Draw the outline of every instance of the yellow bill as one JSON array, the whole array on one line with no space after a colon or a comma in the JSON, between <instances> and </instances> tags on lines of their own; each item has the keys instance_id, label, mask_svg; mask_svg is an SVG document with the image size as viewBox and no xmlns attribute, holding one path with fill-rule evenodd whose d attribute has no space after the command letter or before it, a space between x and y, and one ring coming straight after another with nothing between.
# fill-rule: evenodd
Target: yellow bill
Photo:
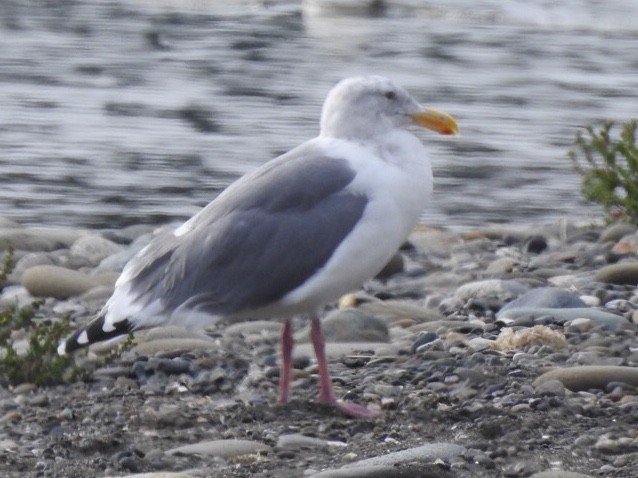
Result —
<instances>
[{"instance_id":1,"label":"yellow bill","mask_svg":"<svg viewBox=\"0 0 638 478\"><path fill-rule=\"evenodd\" d=\"M452 116L444 112L431 108L423 108L422 110L412 115L413 121L419 126L430 129L444 135L459 135L460 130L456 122Z\"/></svg>"}]
</instances>

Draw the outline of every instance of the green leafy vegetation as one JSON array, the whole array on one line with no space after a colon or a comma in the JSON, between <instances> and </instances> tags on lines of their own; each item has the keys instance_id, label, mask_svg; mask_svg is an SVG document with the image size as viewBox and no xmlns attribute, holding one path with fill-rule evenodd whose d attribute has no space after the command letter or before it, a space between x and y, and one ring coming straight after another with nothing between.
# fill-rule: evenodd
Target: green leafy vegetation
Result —
<instances>
[{"instance_id":1,"label":"green leafy vegetation","mask_svg":"<svg viewBox=\"0 0 638 478\"><path fill-rule=\"evenodd\" d=\"M14 266L13 257L14 251L12 245L8 244L5 250L2 262L2 267L0 270L0 285L4 283L8 276L12 271Z\"/></svg>"},{"instance_id":2,"label":"green leafy vegetation","mask_svg":"<svg viewBox=\"0 0 638 478\"><path fill-rule=\"evenodd\" d=\"M74 367L73 359L68 356L61 356L57 354L57 345L62 338L69 333L70 328L68 319L50 322L35 318L41 302L36 302L26 307L11 306L0 313L0 377L9 384L14 385L26 382L33 383L37 385L50 385L64 382L68 371ZM26 337L26 347L16 347L17 343L12 337L15 332L22 332Z\"/></svg>"},{"instance_id":3,"label":"green leafy vegetation","mask_svg":"<svg viewBox=\"0 0 638 478\"><path fill-rule=\"evenodd\" d=\"M51 385L78 380L90 380L92 368L102 366L117 360L133 341L131 336L116 349L94 364L91 369L77 365L73 356L62 356L57 353L58 343L71 332L70 321L68 317L57 320L50 320L37 315L44 302L36 301L27 306L12 305L0 311L0 385L4 384L15 385L28 382L38 385ZM4 280L13 270L13 250L6 249L0 272L0 279Z\"/></svg>"},{"instance_id":4,"label":"green leafy vegetation","mask_svg":"<svg viewBox=\"0 0 638 478\"><path fill-rule=\"evenodd\" d=\"M29 382L39 385L53 384L62 382L67 369L71 366L72 360L68 357L59 356L56 349L60 339L69 333L69 320L50 322L35 318L43 302L37 301L23 308L15 304L0 311L0 381L13 385L25 382ZM5 251L0 272L0 280L4 281L14 268L13 249L8 247ZM24 347L17 346L21 341L21 336Z\"/></svg>"},{"instance_id":5,"label":"green leafy vegetation","mask_svg":"<svg viewBox=\"0 0 638 478\"><path fill-rule=\"evenodd\" d=\"M638 148L636 144L636 135L637 123L634 119L623 124L618 135L614 135L614 122L605 122L599 130L595 130L592 126L587 126L586 133L578 132L575 141L575 148L568 153L576 171L582 176L582 193L586 199L600 204L604 209L609 219L620 219L638 223Z\"/></svg>"}]
</instances>

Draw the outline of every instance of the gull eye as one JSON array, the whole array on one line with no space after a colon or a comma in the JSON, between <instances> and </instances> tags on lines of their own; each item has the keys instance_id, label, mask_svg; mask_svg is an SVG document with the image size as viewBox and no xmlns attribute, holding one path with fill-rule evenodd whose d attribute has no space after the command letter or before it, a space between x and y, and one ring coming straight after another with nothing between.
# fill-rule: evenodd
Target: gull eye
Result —
<instances>
[{"instance_id":1,"label":"gull eye","mask_svg":"<svg viewBox=\"0 0 638 478\"><path fill-rule=\"evenodd\" d=\"M387 91L386 91L384 95L388 100L395 100L397 96L395 92L391 90Z\"/></svg>"}]
</instances>

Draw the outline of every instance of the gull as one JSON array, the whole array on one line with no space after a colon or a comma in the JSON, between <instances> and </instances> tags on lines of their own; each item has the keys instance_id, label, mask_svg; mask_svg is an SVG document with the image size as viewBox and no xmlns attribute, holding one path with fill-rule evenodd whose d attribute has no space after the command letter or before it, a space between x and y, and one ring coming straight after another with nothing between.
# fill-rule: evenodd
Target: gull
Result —
<instances>
[{"instance_id":1,"label":"gull","mask_svg":"<svg viewBox=\"0 0 638 478\"><path fill-rule=\"evenodd\" d=\"M319 401L331 404L350 417L371 417L377 413L365 406L337 399L330 378L320 317L322 307L358 288L382 270L417 223L432 191L432 169L425 147L409 129L412 125L427 128L442 134L459 134L455 120L444 112L421 106L406 90L380 75L342 79L329 93L322 108L319 135L238 179L178 229L155 238L124 267L113 294L96 317L60 344L58 351L63 355L85 346L140 329L171 324L191 328L206 328L221 319L282 318L279 402L290 401L293 340L290 318L303 313L312 321L310 335L319 368Z\"/></svg>"}]
</instances>

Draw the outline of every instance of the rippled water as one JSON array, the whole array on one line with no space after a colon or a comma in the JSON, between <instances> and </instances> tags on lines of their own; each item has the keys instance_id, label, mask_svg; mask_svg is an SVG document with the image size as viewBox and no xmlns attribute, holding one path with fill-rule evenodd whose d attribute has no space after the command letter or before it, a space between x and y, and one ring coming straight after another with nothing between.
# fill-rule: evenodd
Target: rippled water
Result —
<instances>
[{"instance_id":1,"label":"rippled water","mask_svg":"<svg viewBox=\"0 0 638 478\"><path fill-rule=\"evenodd\" d=\"M435 198L424 216L424 222L461 228L489 222L522 223L548 222L560 217L588 218L601 211L580 201L579 181L565 155L578 129L606 118L622 120L638 116L638 1L433 1L403 0L376 17L340 12L307 13L295 2L206 1L164 0L24 2L20 0L3 0L0 4L0 215L28 224L116 227L133 223L161 223L190 216L238 176L317 133L321 101L337 80L353 74L373 73L390 76L424 102L455 114L462 128L461 138L444 138L423 132L418 135L430 145L436 176Z\"/></svg>"}]
</instances>

